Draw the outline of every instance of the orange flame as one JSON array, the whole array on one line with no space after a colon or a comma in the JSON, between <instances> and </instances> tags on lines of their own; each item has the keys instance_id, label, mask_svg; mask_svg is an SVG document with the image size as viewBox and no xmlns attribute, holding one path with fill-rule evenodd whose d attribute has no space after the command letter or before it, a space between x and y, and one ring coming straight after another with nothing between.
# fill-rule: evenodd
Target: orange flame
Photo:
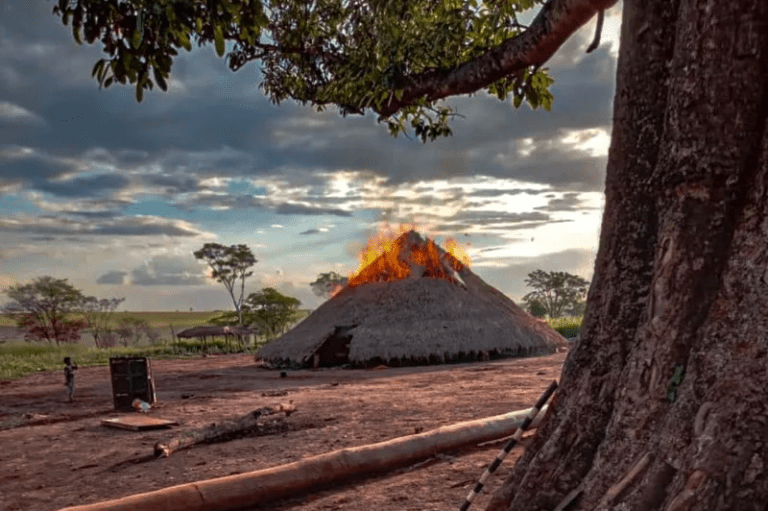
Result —
<instances>
[{"instance_id":1,"label":"orange flame","mask_svg":"<svg viewBox=\"0 0 768 511\"><path fill-rule=\"evenodd\" d=\"M345 287L340 284L335 284L333 288L330 292L330 297L333 297L337 295L337 294Z\"/></svg>"},{"instance_id":2,"label":"orange flame","mask_svg":"<svg viewBox=\"0 0 768 511\"><path fill-rule=\"evenodd\" d=\"M357 271L350 275L348 286L353 287L370 282L400 280L409 277L414 270L420 276L452 280L456 276L452 274L469 265L470 260L464 249L453 239L447 240L448 251L443 251L430 239L413 242L421 238L403 237L407 232L416 230L412 224L400 224L396 229L388 225L382 226L379 231L369 239L367 245L360 255L360 265Z\"/></svg>"},{"instance_id":3,"label":"orange flame","mask_svg":"<svg viewBox=\"0 0 768 511\"><path fill-rule=\"evenodd\" d=\"M388 224L384 224L379 227L379 231L368 239L366 246L359 255L360 263L358 269L349 276L350 281L372 263L381 255L391 252L395 245L396 240L402 235L411 230L415 230L415 226L411 224L399 224L395 229Z\"/></svg>"},{"instance_id":4,"label":"orange flame","mask_svg":"<svg viewBox=\"0 0 768 511\"><path fill-rule=\"evenodd\" d=\"M471 258L467 252L466 247L461 245L454 238L450 237L445 240L444 246L445 250L449 253L459 261L466 267L471 267Z\"/></svg>"}]
</instances>

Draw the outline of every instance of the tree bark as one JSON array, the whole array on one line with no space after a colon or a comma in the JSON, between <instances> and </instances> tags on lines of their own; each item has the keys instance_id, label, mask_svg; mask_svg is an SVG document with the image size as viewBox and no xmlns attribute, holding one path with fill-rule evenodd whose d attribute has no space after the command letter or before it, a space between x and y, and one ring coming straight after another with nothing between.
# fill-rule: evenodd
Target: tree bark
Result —
<instances>
[{"instance_id":1,"label":"tree bark","mask_svg":"<svg viewBox=\"0 0 768 511\"><path fill-rule=\"evenodd\" d=\"M768 384L768 65L768 2L762 0L719 2L714 0L625 0L614 110L614 124L605 185L606 201L600 243L581 341L565 361L559 389L534 439L487 510L653 510L764 510L768 499L768 405L764 394Z\"/></svg>"}]
</instances>

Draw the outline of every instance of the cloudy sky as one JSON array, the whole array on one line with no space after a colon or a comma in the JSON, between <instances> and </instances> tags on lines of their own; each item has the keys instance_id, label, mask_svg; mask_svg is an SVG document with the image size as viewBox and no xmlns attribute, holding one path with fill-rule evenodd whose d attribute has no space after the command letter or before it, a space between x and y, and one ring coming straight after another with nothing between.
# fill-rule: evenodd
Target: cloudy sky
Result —
<instances>
[{"instance_id":1,"label":"cloudy sky","mask_svg":"<svg viewBox=\"0 0 768 511\"><path fill-rule=\"evenodd\" d=\"M452 236L470 253L473 271L517 301L527 290L523 278L534 269L567 271L591 279L601 220L606 159L610 136L621 5L608 12L599 50L585 54L594 32L594 20L575 34L549 63L555 99L551 112L519 108L483 94L448 101L463 117L453 121L454 136L425 144L413 139L391 137L373 115L342 118L332 110L322 113L289 102L275 107L257 88L261 73L255 62L233 74L210 46L181 52L173 67L168 93L155 88L137 104L133 87L116 85L100 92L90 70L102 54L99 46L76 45L68 28L52 12L51 0L3 0L0 4L0 289L44 275L67 279L87 294L102 297L126 297L122 310L213 310L233 307L223 286L206 278L206 267L191 254L207 242L249 245L258 259L245 294L270 286L298 298L310 309L320 304L308 285L319 273L333 270L346 274L357 268L360 249L381 226L411 223L440 243Z\"/></svg>"}]
</instances>

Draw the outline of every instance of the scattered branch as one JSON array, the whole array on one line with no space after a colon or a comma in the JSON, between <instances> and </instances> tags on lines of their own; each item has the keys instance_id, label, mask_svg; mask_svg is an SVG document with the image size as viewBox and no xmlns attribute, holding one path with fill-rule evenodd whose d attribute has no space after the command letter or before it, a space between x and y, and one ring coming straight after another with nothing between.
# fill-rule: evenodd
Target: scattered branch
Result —
<instances>
[{"instance_id":1,"label":"scattered branch","mask_svg":"<svg viewBox=\"0 0 768 511\"><path fill-rule=\"evenodd\" d=\"M595 50L599 46L604 19L604 9L598 12L597 24L595 33L594 38L592 42L588 48L587 47L586 53L590 53Z\"/></svg>"}]
</instances>

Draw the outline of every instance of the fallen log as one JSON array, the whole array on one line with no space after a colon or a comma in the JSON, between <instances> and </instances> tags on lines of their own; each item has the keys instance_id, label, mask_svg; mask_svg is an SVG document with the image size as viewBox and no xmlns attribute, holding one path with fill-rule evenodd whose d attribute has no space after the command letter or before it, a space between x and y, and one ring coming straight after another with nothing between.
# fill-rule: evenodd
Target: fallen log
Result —
<instances>
[{"instance_id":1,"label":"fallen log","mask_svg":"<svg viewBox=\"0 0 768 511\"><path fill-rule=\"evenodd\" d=\"M262 417L284 412L287 417L297 410L292 404L281 404L259 408L233 421L226 421L212 424L199 430L185 433L172 439L165 443L157 443L154 447L154 457L168 457L172 453L202 443L212 443L258 427L257 420Z\"/></svg>"},{"instance_id":2,"label":"fallen log","mask_svg":"<svg viewBox=\"0 0 768 511\"><path fill-rule=\"evenodd\" d=\"M61 511L132 511L149 508L154 511L233 511L269 502L314 488L344 481L354 477L386 471L416 463L439 453L512 435L533 409L526 409L497 416L445 426L423 433L406 436L379 443L343 449L267 469L179 485L146 493L133 495L114 500L62 509ZM547 410L545 405L529 428L536 428Z\"/></svg>"}]
</instances>

